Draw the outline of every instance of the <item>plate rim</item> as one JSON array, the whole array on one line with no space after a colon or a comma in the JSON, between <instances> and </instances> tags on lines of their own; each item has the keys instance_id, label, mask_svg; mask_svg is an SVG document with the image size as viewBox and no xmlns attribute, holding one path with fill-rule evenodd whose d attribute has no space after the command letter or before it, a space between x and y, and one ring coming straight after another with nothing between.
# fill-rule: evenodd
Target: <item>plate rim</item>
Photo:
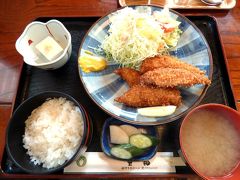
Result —
<instances>
[{"instance_id":1,"label":"plate rim","mask_svg":"<svg viewBox=\"0 0 240 180\"><path fill-rule=\"evenodd\" d=\"M166 124L172 122L181 118L194 108L199 105L199 104L204 97L206 93L208 88L210 87L209 85L205 85L201 94L198 98L193 105L183 112L179 114L176 116L169 118L165 120L158 121L158 120L150 122L146 122L135 120L130 120L115 114L103 107L92 97L90 92L89 91L86 87L86 85L81 76L80 71L79 62L78 64L78 72L79 76L84 88L88 95L98 107L112 117L130 124L143 125L151 126L152 125L157 125ZM182 18L186 21L197 31L204 42L207 48L207 50L209 58L209 78L212 82L213 66L213 59L210 47L205 37L198 27L191 21L185 16L172 9L169 8L169 11L174 14ZM81 42L78 52L78 60L81 53L81 50L84 43L89 33L95 26L100 21L111 14L116 12L122 9L127 8L125 7L121 7L119 8L114 10L107 13L101 17L95 22L92 25L88 30L84 36ZM163 6L153 5L131 5L126 7L140 7L142 6L149 7L153 7L162 9L164 8Z\"/></svg>"}]
</instances>

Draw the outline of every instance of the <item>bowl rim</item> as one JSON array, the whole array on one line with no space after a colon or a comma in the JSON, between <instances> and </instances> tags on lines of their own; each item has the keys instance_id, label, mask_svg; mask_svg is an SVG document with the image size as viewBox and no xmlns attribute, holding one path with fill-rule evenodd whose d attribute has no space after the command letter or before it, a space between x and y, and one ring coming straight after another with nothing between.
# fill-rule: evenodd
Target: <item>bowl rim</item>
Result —
<instances>
[{"instance_id":1,"label":"bowl rim","mask_svg":"<svg viewBox=\"0 0 240 180\"><path fill-rule=\"evenodd\" d=\"M172 122L181 118L189 112L198 105L204 97L210 85L205 85L201 94L193 105L183 112L179 114L176 116L169 118L168 117L164 120L160 121L144 122L136 120L130 120L124 117L119 116L113 113L109 110L100 105L97 101L91 94L87 88L83 79L80 73L80 68L78 64L78 72L79 76L84 88L88 95L98 107L111 116L122 121L132 124L143 125L158 125L165 124L171 122ZM206 45L209 58L209 78L212 82L213 70L213 59L210 47L205 37L198 27L185 16L172 9L169 9L170 12L182 18L190 24L200 35L202 39L205 43ZM117 9L105 14L94 23L92 25L86 33L83 38L80 45L78 52L78 57L80 57L81 52L83 44L85 41L89 33L93 28L97 24L104 18L118 11L119 10L126 8L127 7L121 7ZM131 8L134 7L142 7L140 6L149 7L153 7L162 9L164 8L163 6L153 5L139 4L141 5L134 5L126 6Z\"/></svg>"},{"instance_id":2,"label":"bowl rim","mask_svg":"<svg viewBox=\"0 0 240 180\"><path fill-rule=\"evenodd\" d=\"M201 109L210 108L208 107L215 108L220 108L227 111L231 112L235 114L240 115L240 113L234 109L226 105L215 103L210 103L206 104L203 104L196 107L191 110L183 119L180 127L179 136L179 142L182 154L187 163L194 171L196 173L201 177L208 180L213 179L222 179L227 178L232 176L232 172L234 172L239 166L240 168L240 160L235 166L229 173L222 176L207 176L198 171L195 167L189 160L184 149L183 150L183 145L182 138L183 128L184 124L188 121L190 116L196 111L200 110Z\"/></svg>"},{"instance_id":3,"label":"bowl rim","mask_svg":"<svg viewBox=\"0 0 240 180\"><path fill-rule=\"evenodd\" d=\"M37 67L41 66L50 65L55 63L62 59L67 53L68 50L71 45L72 40L70 32L69 32L63 24L63 23L55 19L52 19L46 22L36 21L34 21L32 22L27 25L24 30L20 36L17 40L15 44L15 47L18 52L22 55L24 62L30 65L33 66ZM51 23L54 22L60 25L67 34L68 38L69 38L68 41L67 45L64 49L64 50L60 56L54 60L53 60L49 62L42 63L36 64L31 63L31 61L28 61L26 62L26 58L25 57L22 53L19 48L20 44L20 42L27 33L28 31L31 27L32 26L36 24L40 24L41 25L46 26L50 23Z\"/></svg>"},{"instance_id":4,"label":"bowl rim","mask_svg":"<svg viewBox=\"0 0 240 180\"><path fill-rule=\"evenodd\" d=\"M82 147L83 147L89 143L87 138L90 138L91 136L90 128L91 120L88 114L83 106L74 98L70 95L66 93L57 91L44 91L30 97L23 101L16 109L12 115L8 123L8 125L6 129L5 138L6 149L7 153L10 158L14 163L17 166L24 171L30 174L49 174L58 171L62 169L74 161L74 160L79 154ZM82 115L84 131L83 129L83 135L80 143L79 146L74 154L70 159L66 160L63 164L53 168L48 169L43 167L42 168L46 170L43 172L33 172L30 170L23 167L16 161L11 152L8 139L9 139L9 133L10 127L13 121L13 118L16 114L23 106L34 98L44 95L45 94L54 94L61 95L58 98L62 97L61 94L65 98L70 101L71 101L75 104L74 105L78 107ZM54 96L50 97L48 98L54 98ZM92 139L88 140L91 141L91 140Z\"/></svg>"}]
</instances>

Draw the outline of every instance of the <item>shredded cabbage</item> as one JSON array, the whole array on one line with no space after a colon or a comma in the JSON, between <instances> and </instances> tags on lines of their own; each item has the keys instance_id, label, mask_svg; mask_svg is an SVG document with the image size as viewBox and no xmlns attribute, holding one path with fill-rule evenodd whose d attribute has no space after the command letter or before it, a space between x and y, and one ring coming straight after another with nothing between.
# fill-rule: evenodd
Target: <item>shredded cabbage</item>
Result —
<instances>
[{"instance_id":1,"label":"shredded cabbage","mask_svg":"<svg viewBox=\"0 0 240 180\"><path fill-rule=\"evenodd\" d=\"M169 33L165 33L165 36L164 34L163 38L167 45L171 47L175 47L177 44L178 40L180 37L180 35L182 32L180 29L176 28L171 32Z\"/></svg>"},{"instance_id":2,"label":"shredded cabbage","mask_svg":"<svg viewBox=\"0 0 240 180\"><path fill-rule=\"evenodd\" d=\"M116 12L111 19L111 23L109 31L109 35L103 40L101 47L106 54L106 58L120 64L124 67L131 67L137 69L141 63L145 58L154 56L160 54L165 54L170 46L175 46L180 36L180 31L178 27L179 23L175 20L169 17L168 24L174 24L170 27L175 29L173 30L175 31L166 33L166 29L163 25L167 22L161 22L161 12L157 14L150 15L145 13L141 13L131 8L127 7L123 9ZM166 17L166 13L164 10L162 13Z\"/></svg>"}]
</instances>

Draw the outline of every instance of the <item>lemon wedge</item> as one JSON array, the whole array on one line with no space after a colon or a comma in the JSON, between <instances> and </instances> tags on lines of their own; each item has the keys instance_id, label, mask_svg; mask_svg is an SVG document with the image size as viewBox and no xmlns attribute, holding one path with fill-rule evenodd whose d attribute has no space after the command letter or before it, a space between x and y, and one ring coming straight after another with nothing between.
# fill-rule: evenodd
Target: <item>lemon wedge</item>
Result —
<instances>
[{"instance_id":1,"label":"lemon wedge","mask_svg":"<svg viewBox=\"0 0 240 180\"><path fill-rule=\"evenodd\" d=\"M174 113L176 109L176 106L172 105L168 105L170 106L160 106L152 107L140 108L137 110L139 114L143 116L154 117L159 117L166 116L170 115Z\"/></svg>"}]
</instances>

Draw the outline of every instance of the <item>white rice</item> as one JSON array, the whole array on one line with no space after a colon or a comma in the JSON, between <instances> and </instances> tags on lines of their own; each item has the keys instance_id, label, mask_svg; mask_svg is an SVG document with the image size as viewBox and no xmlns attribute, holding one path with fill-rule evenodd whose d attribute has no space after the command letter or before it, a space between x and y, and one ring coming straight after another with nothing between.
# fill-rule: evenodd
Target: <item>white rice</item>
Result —
<instances>
[{"instance_id":1,"label":"white rice","mask_svg":"<svg viewBox=\"0 0 240 180\"><path fill-rule=\"evenodd\" d=\"M83 124L82 115L78 107L75 106L72 102L67 100L64 98L55 98L46 101L40 106L32 111L31 115L28 118L25 123L25 133L23 136L23 140L24 148L27 149L27 154L30 156L31 160L35 164L42 164L42 166L49 169L63 164L67 160L71 158L77 150L79 146L82 139L83 133Z\"/></svg>"}]
</instances>

